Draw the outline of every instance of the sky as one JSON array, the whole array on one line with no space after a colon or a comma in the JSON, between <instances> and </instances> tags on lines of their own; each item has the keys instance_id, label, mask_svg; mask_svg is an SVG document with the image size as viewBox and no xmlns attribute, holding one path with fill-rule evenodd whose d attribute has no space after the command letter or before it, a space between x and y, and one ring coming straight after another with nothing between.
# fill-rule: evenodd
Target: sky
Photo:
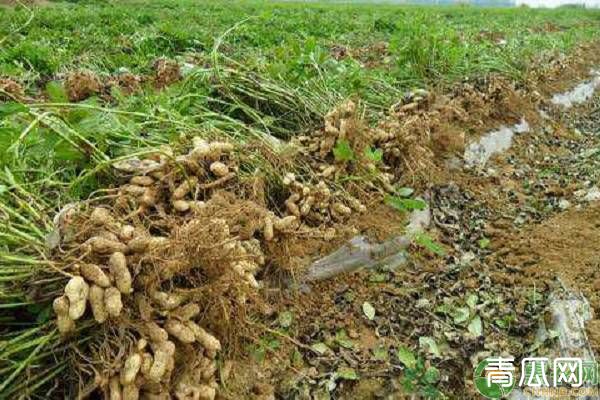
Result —
<instances>
[{"instance_id":1,"label":"sky","mask_svg":"<svg viewBox=\"0 0 600 400\"><path fill-rule=\"evenodd\" d=\"M527 5L531 7L557 7L561 5L577 3L578 4L584 4L588 7L600 7L600 0L516 0L516 5Z\"/></svg>"},{"instance_id":2,"label":"sky","mask_svg":"<svg viewBox=\"0 0 600 400\"><path fill-rule=\"evenodd\" d=\"M592 8L593 7L600 8L600 0L345 0L349 2L386 3L399 3L434 4L463 3L476 3L476 4L492 6L496 4L500 6L516 5L517 6L526 5L530 7L545 7L552 8L564 5L568 5L577 4ZM344 2L344 0L336 0Z\"/></svg>"}]
</instances>

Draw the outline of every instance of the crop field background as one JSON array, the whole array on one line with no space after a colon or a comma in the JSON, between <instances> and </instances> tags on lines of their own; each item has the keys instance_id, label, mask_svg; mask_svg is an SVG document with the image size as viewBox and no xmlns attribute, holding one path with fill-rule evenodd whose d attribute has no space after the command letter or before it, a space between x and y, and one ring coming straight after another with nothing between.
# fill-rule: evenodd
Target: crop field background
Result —
<instances>
[{"instance_id":1,"label":"crop field background","mask_svg":"<svg viewBox=\"0 0 600 400\"><path fill-rule=\"evenodd\" d=\"M69 118L70 128L108 156L117 156L127 151L166 141L188 129L201 129L215 125L233 135L271 135L284 138L300 133L320 122L320 118L341 99L356 95L375 112L393 105L406 89L422 87L442 87L451 83L492 73L500 73L517 80L522 79L529 68L550 55L567 51L577 44L596 38L599 29L600 13L576 8L553 10L410 7L279 3L161 1L128 2L49 3L31 13L22 7L1 9L0 32L0 75L17 79L27 95L35 98L35 112L58 112ZM93 98L77 106L63 104L66 98L60 81L69 72L85 69L106 77L125 71L142 75L151 73L155 61L162 57L179 60L187 71L185 81L162 92L145 87L143 93L124 98L115 93L110 102ZM78 156L62 140L45 149L65 158ZM6 149L20 134L20 128L6 126L1 145ZM5 163L36 159L37 149L30 156L10 161L11 152L2 151ZM57 157L44 157L41 163L52 163ZM158 121L169 121L157 128Z\"/></svg>"},{"instance_id":2,"label":"crop field background","mask_svg":"<svg viewBox=\"0 0 600 400\"><path fill-rule=\"evenodd\" d=\"M124 67L136 73L148 72L156 57L196 56L207 61L219 40L224 41L219 54L243 62L244 67L284 80L293 86L318 76L322 71L332 88L352 93L368 89L370 80L380 80L396 87L407 87L425 83L442 83L480 73L501 72L516 76L524 71L530 58L547 51L567 49L579 41L591 38L597 32L598 12L576 8L555 10L505 9L479 9L468 7L396 7L392 6L233 2L226 4L216 2L162 1L148 2L53 3L37 11L33 22L22 28L30 16L26 10L3 10L1 29L3 47L0 73L35 80L77 68L88 68L100 73L113 73ZM355 61L336 62L329 50L335 46L362 50L364 59L371 67L366 71ZM380 43L387 43L386 53L377 53ZM497 42L503 38L506 42L499 46Z\"/></svg>"},{"instance_id":3,"label":"crop field background","mask_svg":"<svg viewBox=\"0 0 600 400\"><path fill-rule=\"evenodd\" d=\"M0 398L74 398L77 392L89 393L108 384L100 379L86 387L81 383L101 369L91 361L79 378L73 371L85 358L74 348L99 350L98 337L90 321L77 324L78 335L70 341L62 341L55 325L53 303L70 274L61 270L61 259L48 251L55 214L67 204L113 194L108 188L116 181L110 165L135 155L143 157L168 144L182 150L195 135L239 144L287 142L322 128L329 113L349 98L360 105L360 120L372 128L410 92L421 89L444 94L455 86L495 76L511 81L517 89L528 86L534 70L600 39L600 11L569 7L553 10L476 8L463 6L443 7L240 1L157 0L153 1L121 1L49 2L0 6ZM281 168L260 150L240 164L239 173L247 177L259 169L267 182L269 202L278 202L285 192ZM427 398L441 396L420 360L411 362L420 386ZM334 151L336 163L353 162L356 154L339 142ZM368 180L358 173L331 183L337 187L348 187L348 182ZM276 340L259 340L257 345L264 359ZM368 159L382 161L378 148L369 147ZM423 247L437 253L435 243L425 238ZM279 336L291 335L285 328Z\"/></svg>"}]
</instances>

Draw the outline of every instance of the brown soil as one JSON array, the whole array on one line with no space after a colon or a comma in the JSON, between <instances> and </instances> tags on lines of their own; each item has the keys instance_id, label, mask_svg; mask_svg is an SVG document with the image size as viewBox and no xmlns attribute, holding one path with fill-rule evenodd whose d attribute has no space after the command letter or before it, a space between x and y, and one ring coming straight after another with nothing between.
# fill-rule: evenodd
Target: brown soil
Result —
<instances>
[{"instance_id":1,"label":"brown soil","mask_svg":"<svg viewBox=\"0 0 600 400\"><path fill-rule=\"evenodd\" d=\"M109 78L107 84L109 88L113 87L117 88L122 91L122 93L126 95L130 95L137 92L141 89L142 79L140 76L127 72L125 72Z\"/></svg>"},{"instance_id":2,"label":"brown soil","mask_svg":"<svg viewBox=\"0 0 600 400\"><path fill-rule=\"evenodd\" d=\"M17 82L11 79L7 78L0 78L0 100L14 99L18 100L24 97L24 91L22 86Z\"/></svg>"},{"instance_id":3,"label":"brown soil","mask_svg":"<svg viewBox=\"0 0 600 400\"><path fill-rule=\"evenodd\" d=\"M68 74L64 83L67 94L70 101L74 102L83 100L91 96L96 95L101 93L103 89L103 85L99 77L91 71L77 71Z\"/></svg>"},{"instance_id":4,"label":"brown soil","mask_svg":"<svg viewBox=\"0 0 600 400\"><path fill-rule=\"evenodd\" d=\"M596 299L592 302L595 307L600 306L595 294L600 287L600 261L598 257L598 250L600 246L600 206L593 204L582 209L574 209L557 215L539 225L528 227L511 245L511 250L507 256L507 263L524 266L523 272L541 279L546 278L553 279L557 277L562 280L570 287L580 287L590 299Z\"/></svg>"},{"instance_id":5,"label":"brown soil","mask_svg":"<svg viewBox=\"0 0 600 400\"><path fill-rule=\"evenodd\" d=\"M559 214L540 224L528 228L509 243L502 244L509 250L507 256L507 263L518 266L523 266L522 273L534 280L541 282L551 282L558 279L565 283L572 290L580 290L589 301L597 316L600 309L600 205L593 204L585 208L569 210L565 213ZM600 336L597 331L600 318L590 323L588 327L593 348L600 349Z\"/></svg>"},{"instance_id":6,"label":"brown soil","mask_svg":"<svg viewBox=\"0 0 600 400\"><path fill-rule=\"evenodd\" d=\"M347 58L352 58L357 60L363 64L366 68L374 68L383 66L390 63L391 59L389 49L389 42L380 41L358 48L351 48L341 45L333 45L330 49L330 54L337 60L341 60Z\"/></svg>"},{"instance_id":7,"label":"brown soil","mask_svg":"<svg viewBox=\"0 0 600 400\"><path fill-rule=\"evenodd\" d=\"M154 64L155 74L154 79L154 83L155 87L159 88L163 88L168 86L182 79L180 67L176 61L165 59L158 59Z\"/></svg>"},{"instance_id":8,"label":"brown soil","mask_svg":"<svg viewBox=\"0 0 600 400\"><path fill-rule=\"evenodd\" d=\"M584 80L589 78L590 69L600 64L600 43L596 42L592 42L580 46L574 50L572 55L568 57L562 56L557 56L552 59L538 62L531 62L532 68L527 79L537 87L539 92L546 97L550 97L554 94L562 92L571 88L576 84ZM539 65L544 65L540 69Z\"/></svg>"},{"instance_id":9,"label":"brown soil","mask_svg":"<svg viewBox=\"0 0 600 400\"><path fill-rule=\"evenodd\" d=\"M505 39L505 35L503 32L495 31L489 31L483 30L479 32L478 37L481 41L487 41L492 42L498 44L502 43Z\"/></svg>"}]
</instances>

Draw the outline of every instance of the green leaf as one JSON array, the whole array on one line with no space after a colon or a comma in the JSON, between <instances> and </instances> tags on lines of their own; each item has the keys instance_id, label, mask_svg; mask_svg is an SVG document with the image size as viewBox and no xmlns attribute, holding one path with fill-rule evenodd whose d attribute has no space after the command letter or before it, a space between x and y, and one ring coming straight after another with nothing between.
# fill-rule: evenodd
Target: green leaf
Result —
<instances>
[{"instance_id":1,"label":"green leaf","mask_svg":"<svg viewBox=\"0 0 600 400\"><path fill-rule=\"evenodd\" d=\"M353 291L346 291L343 296L345 301L349 302L349 303L353 302L356 296Z\"/></svg>"},{"instance_id":2,"label":"green leaf","mask_svg":"<svg viewBox=\"0 0 600 400\"><path fill-rule=\"evenodd\" d=\"M336 372L339 378L347 380L358 380L358 375L356 371L352 368L348 367L339 367L337 371Z\"/></svg>"},{"instance_id":3,"label":"green leaf","mask_svg":"<svg viewBox=\"0 0 600 400\"><path fill-rule=\"evenodd\" d=\"M54 155L55 159L64 161L77 162L84 162L86 159L85 155L80 152L77 148L75 148L69 143L63 141L59 141L54 147Z\"/></svg>"},{"instance_id":4,"label":"green leaf","mask_svg":"<svg viewBox=\"0 0 600 400\"><path fill-rule=\"evenodd\" d=\"M388 349L383 345L379 345L372 350L375 359L379 361L387 361L389 358Z\"/></svg>"},{"instance_id":5,"label":"green leaf","mask_svg":"<svg viewBox=\"0 0 600 400\"><path fill-rule=\"evenodd\" d=\"M381 149L373 149L369 147L365 149L364 154L366 159L375 163L379 162L382 160L383 156L383 150Z\"/></svg>"},{"instance_id":6,"label":"green leaf","mask_svg":"<svg viewBox=\"0 0 600 400\"><path fill-rule=\"evenodd\" d=\"M432 366L427 369L423 375L423 380L429 384L433 384L440 380L440 375L441 375L438 369Z\"/></svg>"},{"instance_id":7,"label":"green leaf","mask_svg":"<svg viewBox=\"0 0 600 400\"><path fill-rule=\"evenodd\" d=\"M535 289L535 286L534 289L533 289L528 297L529 302L535 304L537 304L543 301L543 294Z\"/></svg>"},{"instance_id":8,"label":"green leaf","mask_svg":"<svg viewBox=\"0 0 600 400\"><path fill-rule=\"evenodd\" d=\"M445 256L446 253L443 247L438 243L433 240L430 236L426 234L421 232L414 236L414 242L425 248L435 254L439 256Z\"/></svg>"},{"instance_id":9,"label":"green leaf","mask_svg":"<svg viewBox=\"0 0 600 400\"><path fill-rule=\"evenodd\" d=\"M450 314L452 310L450 305L446 304L442 304L438 306L437 306L434 311L439 314Z\"/></svg>"},{"instance_id":10,"label":"green leaf","mask_svg":"<svg viewBox=\"0 0 600 400\"><path fill-rule=\"evenodd\" d=\"M416 358L414 354L406 347L405 346L401 346L397 351L397 356L400 362L406 366L407 368L414 369L416 365Z\"/></svg>"},{"instance_id":11,"label":"green leaf","mask_svg":"<svg viewBox=\"0 0 600 400\"><path fill-rule=\"evenodd\" d=\"M452 314L453 320L455 324L461 324L465 322L469 319L470 313L470 309L466 307L457 307L452 310Z\"/></svg>"},{"instance_id":12,"label":"green leaf","mask_svg":"<svg viewBox=\"0 0 600 400\"><path fill-rule=\"evenodd\" d=\"M65 103L69 101L67 94L63 86L59 82L53 81L49 81L46 86L46 91L51 102L60 103Z\"/></svg>"},{"instance_id":13,"label":"green leaf","mask_svg":"<svg viewBox=\"0 0 600 400\"><path fill-rule=\"evenodd\" d=\"M263 346L259 346L251 350L252 359L253 358L256 362L261 363L265 360L266 354L266 350Z\"/></svg>"},{"instance_id":14,"label":"green leaf","mask_svg":"<svg viewBox=\"0 0 600 400\"><path fill-rule=\"evenodd\" d=\"M335 341L342 347L349 349L353 349L354 345L353 341L348 338L345 330L341 329L343 330L339 330L336 334Z\"/></svg>"},{"instance_id":15,"label":"green leaf","mask_svg":"<svg viewBox=\"0 0 600 400\"><path fill-rule=\"evenodd\" d=\"M478 302L478 296L475 294L471 294L467 297L466 301L467 305L472 309L474 309L476 306Z\"/></svg>"},{"instance_id":16,"label":"green leaf","mask_svg":"<svg viewBox=\"0 0 600 400\"><path fill-rule=\"evenodd\" d=\"M467 328L470 333L478 337L483 335L483 330L481 318L477 314L471 321L468 326Z\"/></svg>"},{"instance_id":17,"label":"green leaf","mask_svg":"<svg viewBox=\"0 0 600 400\"><path fill-rule=\"evenodd\" d=\"M384 199L385 204L397 210L402 212L416 210L422 210L426 208L426 204L424 201L417 199L410 199L402 198L395 196L387 195Z\"/></svg>"},{"instance_id":18,"label":"green leaf","mask_svg":"<svg viewBox=\"0 0 600 400\"><path fill-rule=\"evenodd\" d=\"M364 302L362 306L363 313L364 313L366 317L370 320L373 320L375 316L376 312L375 308L368 302Z\"/></svg>"},{"instance_id":19,"label":"green leaf","mask_svg":"<svg viewBox=\"0 0 600 400\"><path fill-rule=\"evenodd\" d=\"M279 348L281 344L279 340L275 339L274 339L267 341L266 346L266 347L272 350L275 350Z\"/></svg>"},{"instance_id":20,"label":"green leaf","mask_svg":"<svg viewBox=\"0 0 600 400\"><path fill-rule=\"evenodd\" d=\"M412 380L408 377L405 376L402 380L401 382L402 386L407 393L411 393L415 392L415 385Z\"/></svg>"},{"instance_id":21,"label":"green leaf","mask_svg":"<svg viewBox=\"0 0 600 400\"><path fill-rule=\"evenodd\" d=\"M280 313L278 317L278 321L279 325L283 328L289 328L291 325L293 320L293 316L292 312L288 311L283 311L285 312Z\"/></svg>"},{"instance_id":22,"label":"green leaf","mask_svg":"<svg viewBox=\"0 0 600 400\"><path fill-rule=\"evenodd\" d=\"M333 149L333 153L336 161L350 161L355 159L354 151L352 149L348 141L344 139L339 139Z\"/></svg>"},{"instance_id":23,"label":"green leaf","mask_svg":"<svg viewBox=\"0 0 600 400\"><path fill-rule=\"evenodd\" d=\"M478 241L478 244L481 249L485 249L485 248L489 247L490 243L490 239L486 238L483 238Z\"/></svg>"},{"instance_id":24,"label":"green leaf","mask_svg":"<svg viewBox=\"0 0 600 400\"><path fill-rule=\"evenodd\" d=\"M319 354L322 355L330 351L330 348L324 343L320 342L312 344L310 348Z\"/></svg>"},{"instance_id":25,"label":"green leaf","mask_svg":"<svg viewBox=\"0 0 600 400\"><path fill-rule=\"evenodd\" d=\"M396 194L401 197L409 197L414 193L414 189L409 187L402 187L396 190Z\"/></svg>"},{"instance_id":26,"label":"green leaf","mask_svg":"<svg viewBox=\"0 0 600 400\"><path fill-rule=\"evenodd\" d=\"M509 326L509 322L505 319L495 319L494 323L495 322L497 326L503 329L507 329Z\"/></svg>"},{"instance_id":27,"label":"green leaf","mask_svg":"<svg viewBox=\"0 0 600 400\"><path fill-rule=\"evenodd\" d=\"M294 351L292 354L291 359L292 365L296 367L300 367L304 364L304 360L302 354L296 349L294 349Z\"/></svg>"},{"instance_id":28,"label":"green leaf","mask_svg":"<svg viewBox=\"0 0 600 400\"><path fill-rule=\"evenodd\" d=\"M441 357L441 354L438 346L434 339L430 337L420 337L419 340L419 346L427 351L437 357Z\"/></svg>"},{"instance_id":29,"label":"green leaf","mask_svg":"<svg viewBox=\"0 0 600 400\"><path fill-rule=\"evenodd\" d=\"M23 104L16 102L6 102L8 103L0 104L0 118L24 112L28 112L29 108Z\"/></svg>"}]
</instances>

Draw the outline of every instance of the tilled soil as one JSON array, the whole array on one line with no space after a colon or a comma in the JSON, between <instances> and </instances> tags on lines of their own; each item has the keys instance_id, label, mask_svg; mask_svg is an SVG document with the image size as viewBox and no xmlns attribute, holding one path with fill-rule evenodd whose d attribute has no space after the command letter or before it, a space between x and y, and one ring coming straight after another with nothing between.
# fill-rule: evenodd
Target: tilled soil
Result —
<instances>
[{"instance_id":1,"label":"tilled soil","mask_svg":"<svg viewBox=\"0 0 600 400\"><path fill-rule=\"evenodd\" d=\"M600 246L600 207L597 203L586 207L569 210L552 217L540 224L526 227L520 236L513 238L511 250L508 256L508 262L523 266L523 274L541 282L559 279L569 288L576 290L581 290L595 310L600 310L600 262L598 250ZM596 336L594 345L597 349L600 344Z\"/></svg>"}]
</instances>

